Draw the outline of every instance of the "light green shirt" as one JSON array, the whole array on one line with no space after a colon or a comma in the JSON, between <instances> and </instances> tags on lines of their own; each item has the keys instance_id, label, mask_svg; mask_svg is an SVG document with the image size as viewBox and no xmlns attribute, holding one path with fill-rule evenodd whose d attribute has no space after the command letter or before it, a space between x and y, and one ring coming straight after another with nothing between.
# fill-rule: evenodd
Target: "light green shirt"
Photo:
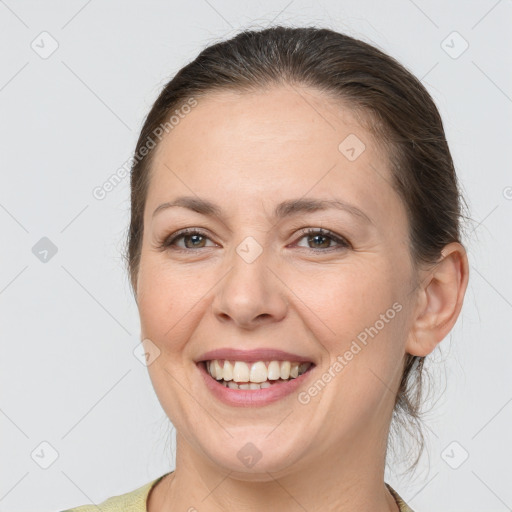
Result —
<instances>
[{"instance_id":1,"label":"light green shirt","mask_svg":"<svg viewBox=\"0 0 512 512\"><path fill-rule=\"evenodd\" d=\"M103 512L147 512L147 501L150 491L157 483L171 472L169 472L146 484L130 492L117 496L111 497L98 505L84 505L63 511L61 512L98 512L99 508ZM401 512L414 512L391 487L386 483L387 487L395 499Z\"/></svg>"}]
</instances>

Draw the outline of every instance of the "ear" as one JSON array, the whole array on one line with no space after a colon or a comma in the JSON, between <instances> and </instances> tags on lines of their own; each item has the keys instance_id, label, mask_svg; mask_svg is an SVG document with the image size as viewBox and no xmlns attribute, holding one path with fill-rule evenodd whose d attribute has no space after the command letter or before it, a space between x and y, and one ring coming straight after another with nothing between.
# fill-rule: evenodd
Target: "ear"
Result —
<instances>
[{"instance_id":1,"label":"ear","mask_svg":"<svg viewBox=\"0 0 512 512\"><path fill-rule=\"evenodd\" d=\"M425 356L431 353L453 328L461 310L469 276L469 266L466 251L460 243L454 242L445 246L437 263L427 270L422 271L421 278L416 295L417 301L415 313L409 337L406 344L406 353L418 356Z\"/></svg>"}]
</instances>

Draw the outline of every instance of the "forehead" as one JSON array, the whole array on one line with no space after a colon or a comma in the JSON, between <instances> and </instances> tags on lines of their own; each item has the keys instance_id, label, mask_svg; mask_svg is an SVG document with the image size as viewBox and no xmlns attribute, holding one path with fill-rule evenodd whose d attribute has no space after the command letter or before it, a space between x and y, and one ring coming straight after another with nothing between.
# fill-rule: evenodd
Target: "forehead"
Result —
<instances>
[{"instance_id":1,"label":"forehead","mask_svg":"<svg viewBox=\"0 0 512 512\"><path fill-rule=\"evenodd\" d=\"M283 86L251 93L216 92L198 99L196 104L162 140L156 149L147 201L152 206L185 192L212 199L221 197L229 198L234 209L238 200L244 204L259 204L309 195L326 198L340 198L364 204L366 209L378 216L380 209L398 199L392 187L387 153L370 132L364 128L355 112L342 102L313 89Z\"/></svg>"}]
</instances>

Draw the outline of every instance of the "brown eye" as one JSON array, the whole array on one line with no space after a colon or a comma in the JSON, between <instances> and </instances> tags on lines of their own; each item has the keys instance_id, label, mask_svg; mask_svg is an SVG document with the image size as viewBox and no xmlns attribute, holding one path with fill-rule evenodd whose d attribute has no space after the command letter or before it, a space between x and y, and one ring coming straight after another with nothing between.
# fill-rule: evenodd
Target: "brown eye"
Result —
<instances>
[{"instance_id":1,"label":"brown eye","mask_svg":"<svg viewBox=\"0 0 512 512\"><path fill-rule=\"evenodd\" d=\"M309 229L304 232L301 239L306 238L307 240L308 248L314 251L317 250L335 250L341 248L347 248L351 245L344 239L327 230L319 229ZM339 247L334 247L330 244L334 241Z\"/></svg>"},{"instance_id":2,"label":"brown eye","mask_svg":"<svg viewBox=\"0 0 512 512\"><path fill-rule=\"evenodd\" d=\"M194 234L190 235L182 235L176 239L184 238L183 239L185 242L185 247L188 248L200 248L204 246L204 241L205 243L206 238L199 234ZM190 246L187 245L187 239L190 240Z\"/></svg>"},{"instance_id":3,"label":"brown eye","mask_svg":"<svg viewBox=\"0 0 512 512\"><path fill-rule=\"evenodd\" d=\"M177 232L169 237L160 244L161 249L173 249L184 251L206 248L206 241L209 239L205 233L199 230L193 229L188 229ZM177 242L183 238L184 246L177 245Z\"/></svg>"}]
</instances>

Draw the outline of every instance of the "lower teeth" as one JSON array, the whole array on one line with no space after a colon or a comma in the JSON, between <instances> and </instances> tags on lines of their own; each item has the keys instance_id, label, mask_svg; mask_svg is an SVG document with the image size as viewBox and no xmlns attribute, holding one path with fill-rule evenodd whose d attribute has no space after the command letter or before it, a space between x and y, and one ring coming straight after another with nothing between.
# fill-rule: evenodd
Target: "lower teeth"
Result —
<instances>
[{"instance_id":1,"label":"lower teeth","mask_svg":"<svg viewBox=\"0 0 512 512\"><path fill-rule=\"evenodd\" d=\"M264 389L276 384L280 383L287 382L294 379L279 379L277 380L267 381L260 383L254 383L250 382L242 383L237 383L233 381L226 381L222 380L216 381L220 384L231 389L239 389L246 390L253 389L251 390L260 389Z\"/></svg>"}]
</instances>

